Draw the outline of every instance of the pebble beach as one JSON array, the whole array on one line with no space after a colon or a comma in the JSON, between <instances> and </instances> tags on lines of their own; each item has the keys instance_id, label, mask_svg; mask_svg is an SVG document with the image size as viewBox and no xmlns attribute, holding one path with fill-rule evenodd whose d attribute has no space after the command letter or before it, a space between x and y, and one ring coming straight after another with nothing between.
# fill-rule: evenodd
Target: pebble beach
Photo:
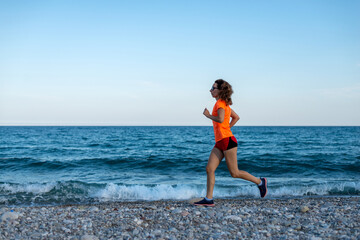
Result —
<instances>
[{"instance_id":1,"label":"pebble beach","mask_svg":"<svg viewBox=\"0 0 360 240\"><path fill-rule=\"evenodd\" d=\"M216 199L216 207L202 207L192 205L193 199L189 201L120 202L83 205L51 206L21 207L0 207L0 239L76 239L80 240L101 239L314 239L360 239L360 197L311 197L295 199Z\"/></svg>"}]
</instances>

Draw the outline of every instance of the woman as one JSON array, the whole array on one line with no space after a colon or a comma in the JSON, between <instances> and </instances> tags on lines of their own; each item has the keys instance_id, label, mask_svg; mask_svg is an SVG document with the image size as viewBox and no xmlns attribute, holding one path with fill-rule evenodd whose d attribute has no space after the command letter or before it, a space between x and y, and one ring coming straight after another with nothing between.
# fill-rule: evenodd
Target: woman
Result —
<instances>
[{"instance_id":1,"label":"woman","mask_svg":"<svg viewBox=\"0 0 360 240\"><path fill-rule=\"evenodd\" d=\"M212 114L205 108L203 113L205 116L213 121L213 125L216 143L210 154L206 168L207 176L207 192L206 197L202 200L193 204L197 205L210 206L215 206L213 199L213 192L215 181L215 171L224 157L229 171L232 177L239 178L252 182L258 185L261 197L265 197L267 193L267 178L257 178L246 172L238 169L237 158L237 141L231 131L231 129L240 118L230 107L232 104L231 96L233 92L231 85L227 82L221 79L217 79L210 90L211 96L217 100L212 112Z\"/></svg>"}]
</instances>

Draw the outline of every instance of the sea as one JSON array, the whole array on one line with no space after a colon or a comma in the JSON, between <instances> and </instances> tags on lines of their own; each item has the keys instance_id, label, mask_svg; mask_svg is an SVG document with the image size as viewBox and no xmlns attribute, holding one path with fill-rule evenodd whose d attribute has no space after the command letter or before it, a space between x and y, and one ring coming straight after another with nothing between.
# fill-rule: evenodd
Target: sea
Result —
<instances>
[{"instance_id":1,"label":"sea","mask_svg":"<svg viewBox=\"0 0 360 240\"><path fill-rule=\"evenodd\" d=\"M206 192L206 173L205 169L209 155L215 143L213 129L209 126L138 126L108 126L104 127L86 126L28 126L24 127L14 126L1 126L0 131L0 206L38 206L131 201L182 200L204 197ZM360 127L250 127L239 126L231 128L239 144L237 153L239 169L246 171L257 177L266 177L268 181L268 198L292 198L340 196L360 196ZM253 183L231 177L224 159L216 171L216 179L214 197L231 199L260 198L258 188Z\"/></svg>"}]
</instances>

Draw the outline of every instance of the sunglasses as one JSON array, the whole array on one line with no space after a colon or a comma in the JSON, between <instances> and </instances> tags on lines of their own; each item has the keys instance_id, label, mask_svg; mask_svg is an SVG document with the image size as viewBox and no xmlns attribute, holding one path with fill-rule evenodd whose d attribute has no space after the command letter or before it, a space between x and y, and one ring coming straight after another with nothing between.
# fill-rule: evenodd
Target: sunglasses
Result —
<instances>
[{"instance_id":1,"label":"sunglasses","mask_svg":"<svg viewBox=\"0 0 360 240\"><path fill-rule=\"evenodd\" d=\"M213 86L210 90L211 91L215 91L213 90L218 89L220 88L216 88Z\"/></svg>"}]
</instances>

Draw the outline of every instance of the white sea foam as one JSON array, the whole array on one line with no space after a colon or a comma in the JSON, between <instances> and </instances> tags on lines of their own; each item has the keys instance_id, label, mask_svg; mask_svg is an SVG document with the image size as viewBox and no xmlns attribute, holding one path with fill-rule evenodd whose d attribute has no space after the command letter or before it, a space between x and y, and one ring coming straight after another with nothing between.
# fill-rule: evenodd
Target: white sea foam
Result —
<instances>
[{"instance_id":1,"label":"white sea foam","mask_svg":"<svg viewBox=\"0 0 360 240\"><path fill-rule=\"evenodd\" d=\"M30 184L11 184L5 183L0 185L0 189L1 193L2 191L7 192L12 194L21 193L27 193L38 194L47 193L51 191L55 186L56 188L57 183L53 182L54 183L48 183L40 184L36 183Z\"/></svg>"},{"instance_id":2,"label":"white sea foam","mask_svg":"<svg viewBox=\"0 0 360 240\"><path fill-rule=\"evenodd\" d=\"M195 187L186 186L186 185L181 186L177 186L167 185L163 184L154 186L136 185L124 186L126 185L118 185L111 183L104 188L92 194L92 197L97 198L102 201L121 200L151 200L172 199L176 200L187 199L197 196L202 192Z\"/></svg>"},{"instance_id":3,"label":"white sea foam","mask_svg":"<svg viewBox=\"0 0 360 240\"><path fill-rule=\"evenodd\" d=\"M95 200L106 202L117 201L124 201L147 200L151 201L158 200L184 200L199 197L204 197L206 193L206 184L182 184L172 185L168 184L148 185L125 185L112 183L104 184L90 184L79 182L54 182L50 183L14 184L6 183L0 184L0 203L33 204L43 204L79 202L85 202ZM339 195L360 195L360 182L353 181L309 182L304 182L297 184L281 180L270 179L268 189L268 198L295 197L310 196L314 195L318 196ZM236 186L233 182L217 184L214 191L214 198L242 198L244 197L259 198L259 191L256 185L244 182L237 182Z\"/></svg>"},{"instance_id":4,"label":"white sea foam","mask_svg":"<svg viewBox=\"0 0 360 240\"><path fill-rule=\"evenodd\" d=\"M111 183L104 188L94 193L90 196L96 198L102 201L127 200L151 200L172 199L176 200L189 199L195 197L203 197L206 193L206 186L174 185L162 185L162 184L154 186L136 185L118 185ZM326 183L307 186L305 185L298 186L290 185L276 186L268 188L268 197L283 197L316 195L320 196L333 195L351 195L355 192L360 192L360 182L347 182L345 183ZM248 197L259 197L259 189L254 185L248 185L228 187L217 186L214 191L214 197L219 198Z\"/></svg>"}]
</instances>

